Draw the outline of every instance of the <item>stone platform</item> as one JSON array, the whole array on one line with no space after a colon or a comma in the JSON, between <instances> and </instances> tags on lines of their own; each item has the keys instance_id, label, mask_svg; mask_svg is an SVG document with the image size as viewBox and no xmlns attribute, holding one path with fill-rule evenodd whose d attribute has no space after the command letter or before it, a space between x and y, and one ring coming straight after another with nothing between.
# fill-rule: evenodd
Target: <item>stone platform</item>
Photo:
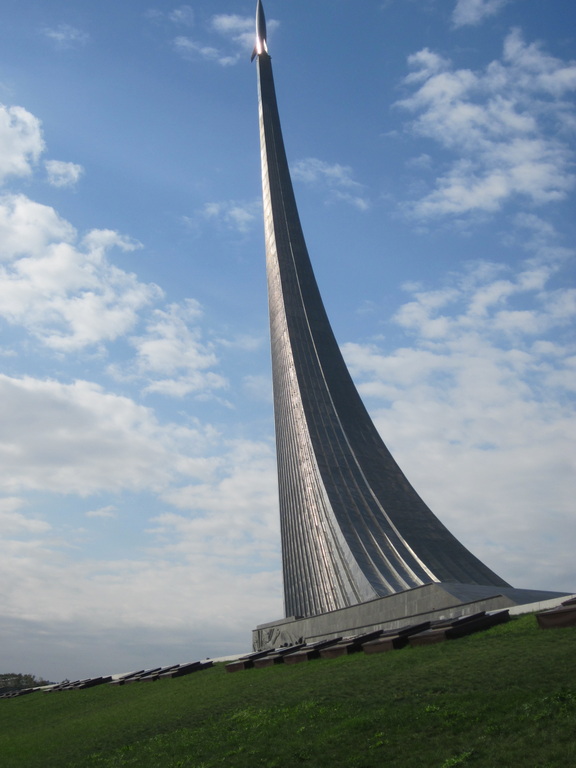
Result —
<instances>
[{"instance_id":1,"label":"stone platform","mask_svg":"<svg viewBox=\"0 0 576 768\"><path fill-rule=\"evenodd\" d=\"M308 643L353 635L379 629L390 630L425 621L434 621L468 615L481 611L490 611L509 608L511 614L542 610L558 605L572 594L534 590L435 582L353 606L306 618L290 617L260 625L252 633L254 651L261 651L304 642Z\"/></svg>"}]
</instances>

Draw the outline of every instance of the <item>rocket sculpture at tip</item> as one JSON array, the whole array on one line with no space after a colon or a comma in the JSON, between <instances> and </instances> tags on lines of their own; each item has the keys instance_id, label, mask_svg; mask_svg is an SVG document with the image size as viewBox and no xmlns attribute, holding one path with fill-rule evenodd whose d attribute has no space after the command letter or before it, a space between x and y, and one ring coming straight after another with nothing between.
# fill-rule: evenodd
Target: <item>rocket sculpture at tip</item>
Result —
<instances>
[{"instance_id":1,"label":"rocket sculpture at tip","mask_svg":"<svg viewBox=\"0 0 576 768\"><path fill-rule=\"evenodd\" d=\"M252 62L256 56L268 51L267 44L267 37L265 16L261 0L258 0L256 12L256 41L251 58Z\"/></svg>"}]
</instances>

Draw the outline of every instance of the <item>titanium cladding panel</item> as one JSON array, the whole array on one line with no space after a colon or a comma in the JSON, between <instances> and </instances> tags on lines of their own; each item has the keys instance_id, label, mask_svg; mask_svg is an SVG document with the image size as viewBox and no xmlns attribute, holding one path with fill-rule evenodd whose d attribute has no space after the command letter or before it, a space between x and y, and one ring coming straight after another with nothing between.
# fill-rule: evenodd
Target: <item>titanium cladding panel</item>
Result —
<instances>
[{"instance_id":1,"label":"titanium cladding panel","mask_svg":"<svg viewBox=\"0 0 576 768\"><path fill-rule=\"evenodd\" d=\"M352 381L328 321L309 258L297 210L282 137L271 64L265 40L257 41L257 56L263 194L281 527L285 607L285 616L311 616L437 581L507 587L506 583L465 548L432 513L406 479L377 432Z\"/></svg>"}]
</instances>

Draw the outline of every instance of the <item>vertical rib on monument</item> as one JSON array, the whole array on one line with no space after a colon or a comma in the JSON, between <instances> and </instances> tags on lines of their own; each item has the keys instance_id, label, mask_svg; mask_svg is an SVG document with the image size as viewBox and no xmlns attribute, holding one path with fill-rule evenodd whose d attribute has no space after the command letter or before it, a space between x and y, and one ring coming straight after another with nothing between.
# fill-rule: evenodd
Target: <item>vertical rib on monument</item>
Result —
<instances>
[{"instance_id":1,"label":"vertical rib on monument","mask_svg":"<svg viewBox=\"0 0 576 768\"><path fill-rule=\"evenodd\" d=\"M286 616L312 616L434 582L452 582L504 587L510 586L463 546L432 513L406 479L377 432L355 388L332 331L313 272L300 223L282 137L262 3L258 0L256 19L256 44L252 58L257 57L263 194L281 526L285 607Z\"/></svg>"}]
</instances>

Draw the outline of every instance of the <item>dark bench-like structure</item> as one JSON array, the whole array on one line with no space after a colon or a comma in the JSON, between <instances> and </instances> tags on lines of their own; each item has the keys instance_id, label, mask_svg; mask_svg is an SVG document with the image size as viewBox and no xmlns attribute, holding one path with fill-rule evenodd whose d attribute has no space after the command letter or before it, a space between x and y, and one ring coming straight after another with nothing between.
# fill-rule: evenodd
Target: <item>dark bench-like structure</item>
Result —
<instances>
[{"instance_id":1,"label":"dark bench-like structure","mask_svg":"<svg viewBox=\"0 0 576 768\"><path fill-rule=\"evenodd\" d=\"M431 622L427 621L422 623L406 626L398 629L385 631L376 639L367 642L362 645L362 650L368 654L387 652L400 649L404 647L408 644L410 636L417 634L429 629Z\"/></svg>"},{"instance_id":2,"label":"dark bench-like structure","mask_svg":"<svg viewBox=\"0 0 576 768\"><path fill-rule=\"evenodd\" d=\"M137 682L154 682L160 679L174 678L184 676L213 666L213 662L210 660L203 662L198 661L184 664L178 664L169 666L137 671L119 677L111 681L109 685L120 686L130 684Z\"/></svg>"},{"instance_id":3,"label":"dark bench-like structure","mask_svg":"<svg viewBox=\"0 0 576 768\"><path fill-rule=\"evenodd\" d=\"M298 649L302 648L302 644L280 648L268 653L264 656L254 660L253 664L254 668L263 668L283 663L286 655L296 652Z\"/></svg>"},{"instance_id":4,"label":"dark bench-like structure","mask_svg":"<svg viewBox=\"0 0 576 768\"><path fill-rule=\"evenodd\" d=\"M562 628L576 626L576 598L572 598L565 601L558 607L536 614L538 626L543 629L558 628Z\"/></svg>"},{"instance_id":5,"label":"dark bench-like structure","mask_svg":"<svg viewBox=\"0 0 576 768\"><path fill-rule=\"evenodd\" d=\"M285 664L295 664L319 658L321 650L329 646L337 644L342 641L342 637L336 637L338 638L327 639L318 641L304 645L297 651L286 654L283 659Z\"/></svg>"},{"instance_id":6,"label":"dark bench-like structure","mask_svg":"<svg viewBox=\"0 0 576 768\"><path fill-rule=\"evenodd\" d=\"M276 649L268 649L270 650L259 651L244 655L238 659L225 665L226 672L235 672L253 668L256 661L269 655L276 653Z\"/></svg>"},{"instance_id":7,"label":"dark bench-like structure","mask_svg":"<svg viewBox=\"0 0 576 768\"><path fill-rule=\"evenodd\" d=\"M64 682L57 685L42 689L46 693L50 693L75 690L82 690L90 688L110 682L113 678L111 676L101 677L89 678L80 680Z\"/></svg>"},{"instance_id":8,"label":"dark bench-like structure","mask_svg":"<svg viewBox=\"0 0 576 768\"><path fill-rule=\"evenodd\" d=\"M186 664L179 665L176 667L159 675L160 679L176 678L188 675L201 670L209 668L213 666L213 662L209 660L202 662L198 661Z\"/></svg>"},{"instance_id":9,"label":"dark bench-like structure","mask_svg":"<svg viewBox=\"0 0 576 768\"><path fill-rule=\"evenodd\" d=\"M485 630L509 620L509 613L507 609L493 613L482 612L432 624L429 629L409 637L409 646L416 646L427 645L467 636L476 632Z\"/></svg>"},{"instance_id":10,"label":"dark bench-like structure","mask_svg":"<svg viewBox=\"0 0 576 768\"><path fill-rule=\"evenodd\" d=\"M34 692L40 689L32 687L34 688L29 688L13 690L5 691L0 694L0 699L4 699L13 698L29 694Z\"/></svg>"},{"instance_id":11,"label":"dark bench-like structure","mask_svg":"<svg viewBox=\"0 0 576 768\"><path fill-rule=\"evenodd\" d=\"M364 633L349 637L345 637L340 641L335 642L327 647L320 649L320 655L322 658L331 659L345 655L349 655L354 653L361 652L365 644L383 635L383 630L376 630L368 633Z\"/></svg>"}]
</instances>

